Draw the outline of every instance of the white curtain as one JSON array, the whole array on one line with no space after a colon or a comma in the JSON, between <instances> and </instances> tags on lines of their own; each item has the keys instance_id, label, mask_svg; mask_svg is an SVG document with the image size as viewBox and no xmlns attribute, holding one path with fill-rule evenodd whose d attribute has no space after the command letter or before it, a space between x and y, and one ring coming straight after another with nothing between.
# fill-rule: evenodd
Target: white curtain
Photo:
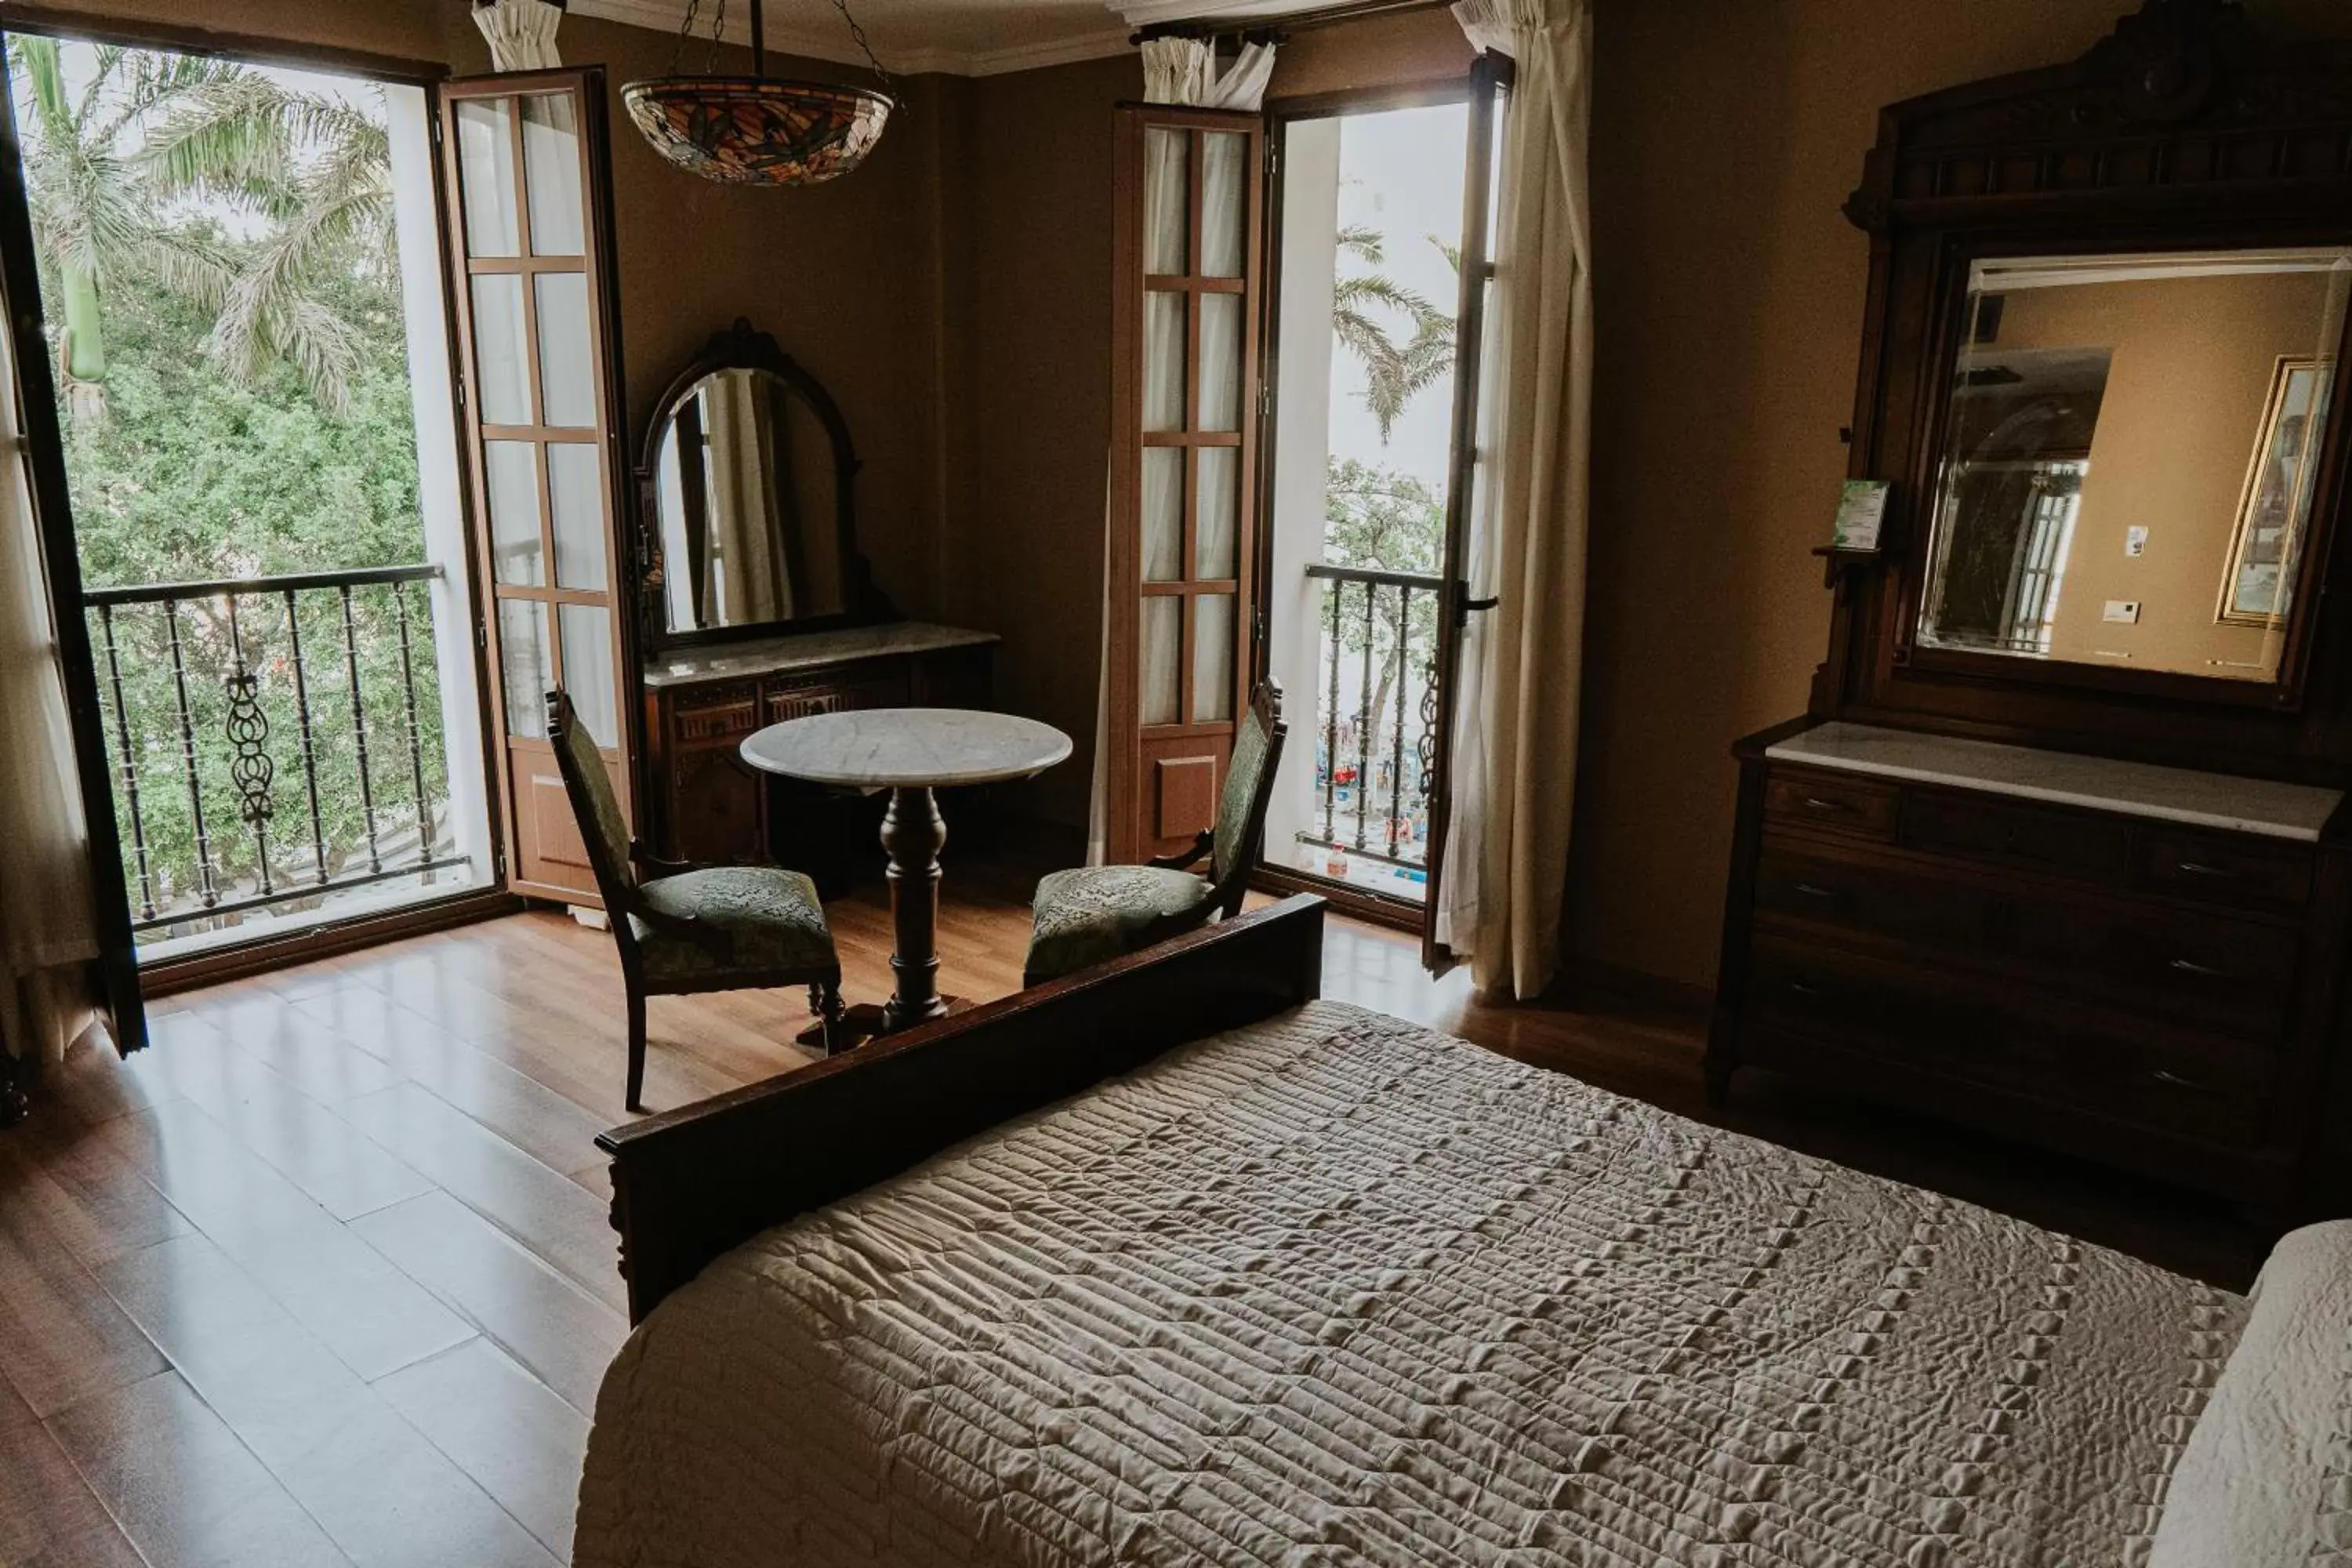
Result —
<instances>
[{"instance_id":1,"label":"white curtain","mask_svg":"<svg viewBox=\"0 0 2352 1568\"><path fill-rule=\"evenodd\" d=\"M1471 962L1476 984L1533 997L1556 973L1575 779L1584 609L1592 350L1588 160L1591 30L1589 0L1461 0L1453 9L1473 43L1507 54L1517 62L1496 182L1496 280L1487 321L1482 418L1493 437L1482 443L1490 472L1471 526L1471 592L1499 600L1494 610L1474 616L1465 645L1439 936Z\"/></svg>"},{"instance_id":2,"label":"white curtain","mask_svg":"<svg viewBox=\"0 0 2352 1568\"><path fill-rule=\"evenodd\" d=\"M85 823L38 536L29 499L25 453L5 334L0 332L0 733L7 739L0 748L0 1050L24 1064L56 1061L93 1016L91 963L98 955Z\"/></svg>"},{"instance_id":3,"label":"white curtain","mask_svg":"<svg viewBox=\"0 0 2352 1568\"><path fill-rule=\"evenodd\" d=\"M473 13L476 24L489 45L494 70L501 72L552 68L562 64L556 47L556 34L564 12L561 6L545 0L477 0Z\"/></svg>"},{"instance_id":4,"label":"white curtain","mask_svg":"<svg viewBox=\"0 0 2352 1568\"><path fill-rule=\"evenodd\" d=\"M730 370L709 378L702 392L708 451L709 532L706 558L719 568L705 591L718 601L718 624L735 625L789 618L796 613L793 592L780 549L780 511L789 501L779 490L779 467L772 414L772 395L763 374Z\"/></svg>"},{"instance_id":5,"label":"white curtain","mask_svg":"<svg viewBox=\"0 0 2352 1568\"><path fill-rule=\"evenodd\" d=\"M1254 111L1261 107L1276 53L1272 44L1245 44L1223 71L1218 69L1213 44L1206 39L1163 37L1146 41L1140 47L1144 72L1145 101Z\"/></svg>"}]
</instances>

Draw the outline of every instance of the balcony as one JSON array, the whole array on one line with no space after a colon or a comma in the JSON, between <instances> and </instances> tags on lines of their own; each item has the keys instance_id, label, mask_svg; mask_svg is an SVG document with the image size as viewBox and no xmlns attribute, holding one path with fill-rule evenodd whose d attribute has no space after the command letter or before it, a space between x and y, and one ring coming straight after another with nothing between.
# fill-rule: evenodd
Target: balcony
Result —
<instances>
[{"instance_id":1,"label":"balcony","mask_svg":"<svg viewBox=\"0 0 2352 1568\"><path fill-rule=\"evenodd\" d=\"M445 625L448 584L440 564L416 564L92 589L84 594L123 845L123 875L142 959L167 956L444 895L481 882L480 836L453 797L449 780L474 773L449 747L469 745L470 700L444 700L442 636L464 627ZM454 713L462 731L451 736L444 720Z\"/></svg>"},{"instance_id":2,"label":"balcony","mask_svg":"<svg viewBox=\"0 0 2352 1568\"><path fill-rule=\"evenodd\" d=\"M1436 635L1439 576L1421 574L1318 563L1304 566L1310 589L1319 591L1320 643L1310 797L1283 802L1276 819L1289 824L1293 864L1301 869L1395 899L1419 903L1426 893L1430 795L1434 779Z\"/></svg>"}]
</instances>

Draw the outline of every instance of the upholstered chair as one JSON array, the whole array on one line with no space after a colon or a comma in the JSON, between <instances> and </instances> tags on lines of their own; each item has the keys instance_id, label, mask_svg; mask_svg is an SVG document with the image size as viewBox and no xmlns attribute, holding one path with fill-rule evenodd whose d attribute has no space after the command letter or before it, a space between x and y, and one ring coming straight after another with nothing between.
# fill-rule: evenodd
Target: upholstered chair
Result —
<instances>
[{"instance_id":1,"label":"upholstered chair","mask_svg":"<svg viewBox=\"0 0 2352 1568\"><path fill-rule=\"evenodd\" d=\"M1034 985L1160 942L1240 911L1249 870L1259 858L1268 808L1287 729L1280 718L1281 690L1270 681L1259 687L1237 730L1213 830L1202 833L1187 849L1141 864L1077 868L1051 873L1038 884L1034 901L1032 935L1024 968L1024 985ZM1192 868L1207 860L1206 877Z\"/></svg>"},{"instance_id":2,"label":"upholstered chair","mask_svg":"<svg viewBox=\"0 0 2352 1568\"><path fill-rule=\"evenodd\" d=\"M799 871L763 867L698 868L654 857L629 836L604 761L561 689L547 694L548 732L621 958L626 993L628 1043L626 1102L630 1111L642 1110L647 996L807 984L826 1054L850 1042L843 1026L838 955L814 883Z\"/></svg>"}]
</instances>

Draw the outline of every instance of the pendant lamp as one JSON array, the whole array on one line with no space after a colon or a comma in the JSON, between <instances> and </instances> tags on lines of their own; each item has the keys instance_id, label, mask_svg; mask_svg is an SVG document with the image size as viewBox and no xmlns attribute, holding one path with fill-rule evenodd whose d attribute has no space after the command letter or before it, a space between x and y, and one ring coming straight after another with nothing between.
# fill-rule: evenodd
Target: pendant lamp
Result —
<instances>
[{"instance_id":1,"label":"pendant lamp","mask_svg":"<svg viewBox=\"0 0 2352 1568\"><path fill-rule=\"evenodd\" d=\"M622 98L631 120L655 150L680 167L715 182L795 187L821 183L855 170L881 137L897 100L885 89L768 77L765 72L763 0L751 0L751 42L753 75L678 74L677 61L694 28L700 0L690 0L669 75L625 84ZM844 0L832 0L884 89L889 80ZM726 0L719 0L711 33L713 56L724 30Z\"/></svg>"}]
</instances>

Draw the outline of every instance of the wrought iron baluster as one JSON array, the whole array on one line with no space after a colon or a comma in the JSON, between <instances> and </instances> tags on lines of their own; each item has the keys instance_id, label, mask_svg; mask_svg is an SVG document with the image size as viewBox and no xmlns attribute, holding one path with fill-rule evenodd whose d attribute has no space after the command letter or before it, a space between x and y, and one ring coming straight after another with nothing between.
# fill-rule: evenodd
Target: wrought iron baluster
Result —
<instances>
[{"instance_id":1,"label":"wrought iron baluster","mask_svg":"<svg viewBox=\"0 0 2352 1568\"><path fill-rule=\"evenodd\" d=\"M1416 745L1421 795L1425 805L1433 795L1435 784L1436 740L1439 695L1436 652L1433 647L1423 655L1423 686L1420 707L1423 728Z\"/></svg>"},{"instance_id":2,"label":"wrought iron baluster","mask_svg":"<svg viewBox=\"0 0 2352 1568\"><path fill-rule=\"evenodd\" d=\"M1364 643L1362 651L1358 742L1358 763L1355 784L1356 823L1354 847L1360 851L1367 847L1368 806L1370 791L1371 754L1374 697L1372 685L1373 647L1376 637L1374 584L1368 580L1364 585Z\"/></svg>"},{"instance_id":3,"label":"wrought iron baluster","mask_svg":"<svg viewBox=\"0 0 2352 1568\"><path fill-rule=\"evenodd\" d=\"M1325 705L1326 723L1324 771L1324 840L1328 843L1336 842L1336 780L1339 740L1339 663L1342 653L1341 619L1344 584L1335 579L1328 584L1331 605L1331 646L1328 700Z\"/></svg>"},{"instance_id":4,"label":"wrought iron baluster","mask_svg":"<svg viewBox=\"0 0 2352 1568\"><path fill-rule=\"evenodd\" d=\"M349 688L350 708L354 735L358 776L371 871L379 874L383 868L375 809L373 795L369 746L356 647L356 636L352 589L348 583L340 588L344 660Z\"/></svg>"},{"instance_id":5,"label":"wrought iron baluster","mask_svg":"<svg viewBox=\"0 0 2352 1568\"><path fill-rule=\"evenodd\" d=\"M284 594L292 667L300 748L312 833L316 883L324 887L330 879L327 860L305 658L300 638L296 590L289 588Z\"/></svg>"},{"instance_id":6,"label":"wrought iron baluster","mask_svg":"<svg viewBox=\"0 0 2352 1568\"><path fill-rule=\"evenodd\" d=\"M1410 631L1410 610L1412 590L1411 584L1399 584L1400 618L1397 625L1396 673L1396 712L1392 738L1391 773L1387 831L1388 855L1393 859L1398 854L1399 826L1402 816L1402 792L1403 777L1402 767L1406 703L1405 700L1407 644Z\"/></svg>"},{"instance_id":7,"label":"wrought iron baluster","mask_svg":"<svg viewBox=\"0 0 2352 1568\"><path fill-rule=\"evenodd\" d=\"M245 654L236 592L225 595L231 647L231 672L223 681L227 703L224 727L234 750L230 777L238 793L239 817L254 831L259 890L265 898L274 893L267 830L274 810L274 763L266 750L270 728L257 700L258 678L248 669Z\"/></svg>"},{"instance_id":8,"label":"wrought iron baluster","mask_svg":"<svg viewBox=\"0 0 2352 1568\"><path fill-rule=\"evenodd\" d=\"M135 869L142 919L154 920L156 910L139 787L134 748L128 726L112 605L100 605L102 639L107 664L124 792L131 826Z\"/></svg>"},{"instance_id":9,"label":"wrought iron baluster","mask_svg":"<svg viewBox=\"0 0 2352 1568\"><path fill-rule=\"evenodd\" d=\"M411 626L404 583L396 582L392 585L404 694L406 733L418 835L417 859L420 864L431 859L436 836L427 803L422 753L416 689L413 664Z\"/></svg>"},{"instance_id":10,"label":"wrought iron baluster","mask_svg":"<svg viewBox=\"0 0 2352 1568\"><path fill-rule=\"evenodd\" d=\"M210 856L210 845L204 811L191 706L189 699L176 599L164 599L163 603L168 634L168 644L186 784L189 795L196 850L199 903L207 910L219 901Z\"/></svg>"}]
</instances>

